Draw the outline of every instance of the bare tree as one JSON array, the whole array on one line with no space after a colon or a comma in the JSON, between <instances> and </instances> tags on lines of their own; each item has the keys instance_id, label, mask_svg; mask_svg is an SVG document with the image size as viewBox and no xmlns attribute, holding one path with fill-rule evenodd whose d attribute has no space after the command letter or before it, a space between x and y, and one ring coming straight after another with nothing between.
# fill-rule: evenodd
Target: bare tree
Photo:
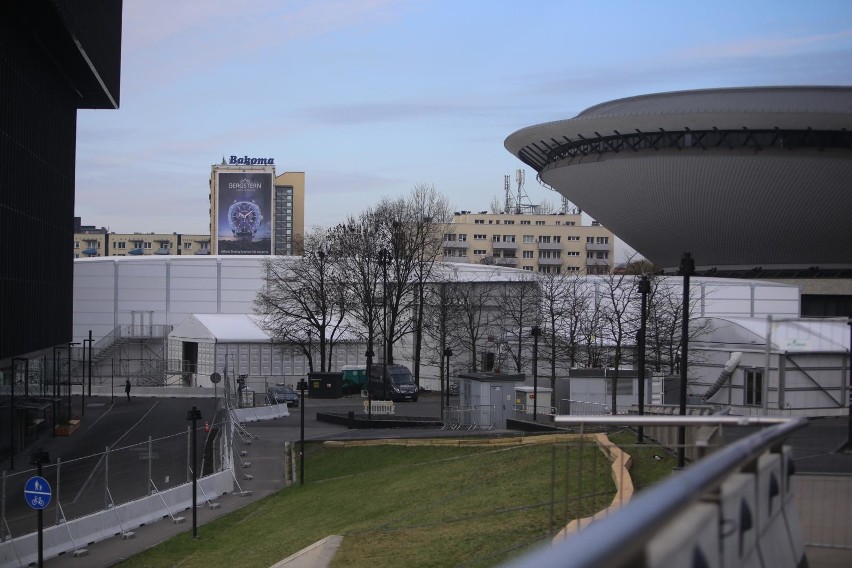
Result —
<instances>
[{"instance_id":1,"label":"bare tree","mask_svg":"<svg viewBox=\"0 0 852 568\"><path fill-rule=\"evenodd\" d=\"M314 355L315 343L318 347L320 371L330 371L335 344L348 327L345 321L346 301L337 258L325 232L318 229L307 235L300 249L301 257L272 257L264 260L265 286L258 294L255 300L255 311L263 316L263 328L270 333L274 341L295 345L307 358L310 371L315 371Z\"/></svg>"},{"instance_id":2,"label":"bare tree","mask_svg":"<svg viewBox=\"0 0 852 568\"><path fill-rule=\"evenodd\" d=\"M408 225L412 228L411 235L415 259L413 277L416 284L415 291L416 295L415 310L413 315L414 345L414 367L413 372L416 384L420 384L420 369L422 353L425 295L427 282L433 279L435 264L442 252L444 236L449 227L452 219L448 200L431 185L422 184L414 187L407 199L409 220Z\"/></svg>"},{"instance_id":3,"label":"bare tree","mask_svg":"<svg viewBox=\"0 0 852 568\"><path fill-rule=\"evenodd\" d=\"M452 289L452 294L448 299L453 308L452 325L449 330L448 336L452 343L459 345L470 356L466 366L471 372L477 372L480 368L478 357L481 344L498 333L500 316L499 301L499 288L493 281L486 279L482 281L472 281L463 286L459 286Z\"/></svg>"},{"instance_id":4,"label":"bare tree","mask_svg":"<svg viewBox=\"0 0 852 568\"><path fill-rule=\"evenodd\" d=\"M612 344L613 356L613 373L611 383L611 403L612 413L616 412L618 378L624 352L624 341L635 336L635 332L638 326L634 305L634 299L637 292L635 277L622 274L610 274L602 279L602 291L604 298L603 309L601 313L605 331Z\"/></svg>"},{"instance_id":5,"label":"bare tree","mask_svg":"<svg viewBox=\"0 0 852 568\"><path fill-rule=\"evenodd\" d=\"M352 215L331 231L333 246L338 255L341 273L347 299L348 312L362 327L361 335L367 344L367 350L374 353L375 343L380 327L381 317L380 304L381 300L380 296L383 273L377 252L384 244L380 228L381 218L375 209L368 209L356 217Z\"/></svg>"},{"instance_id":6,"label":"bare tree","mask_svg":"<svg viewBox=\"0 0 852 568\"><path fill-rule=\"evenodd\" d=\"M500 321L502 354L506 357L506 370L512 367L517 373L521 373L526 366L530 328L540 323L541 292L535 275L520 274L515 278L504 284L500 290L500 304L504 315Z\"/></svg>"}]
</instances>

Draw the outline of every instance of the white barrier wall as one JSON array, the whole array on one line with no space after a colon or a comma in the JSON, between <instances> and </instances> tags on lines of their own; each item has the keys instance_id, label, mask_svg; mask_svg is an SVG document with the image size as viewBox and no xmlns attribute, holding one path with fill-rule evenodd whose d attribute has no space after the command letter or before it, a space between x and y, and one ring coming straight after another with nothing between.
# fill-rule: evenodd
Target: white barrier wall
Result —
<instances>
[{"instance_id":1,"label":"white barrier wall","mask_svg":"<svg viewBox=\"0 0 852 568\"><path fill-rule=\"evenodd\" d=\"M150 523L179 513L192 507L192 483L187 483L171 489L58 525L48 527L43 530L43 558L49 559L85 546L90 543L108 539ZM25 566L38 562L38 533L34 532L17 538L0 543L0 567ZM209 500L234 490L234 479L231 469L198 479L199 494L206 495Z\"/></svg>"}]
</instances>

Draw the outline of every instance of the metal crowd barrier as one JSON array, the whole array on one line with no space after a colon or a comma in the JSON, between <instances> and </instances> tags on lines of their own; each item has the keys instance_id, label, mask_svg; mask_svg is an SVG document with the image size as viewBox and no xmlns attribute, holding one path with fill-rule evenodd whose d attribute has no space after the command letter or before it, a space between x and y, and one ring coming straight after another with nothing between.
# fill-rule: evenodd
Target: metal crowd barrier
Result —
<instances>
[{"instance_id":1,"label":"metal crowd barrier","mask_svg":"<svg viewBox=\"0 0 852 568\"><path fill-rule=\"evenodd\" d=\"M494 428L494 419L493 421L494 407L491 405L476 405L472 406L468 406L448 407L444 409L442 420L443 424L442 429L449 430L490 430Z\"/></svg>"}]
</instances>

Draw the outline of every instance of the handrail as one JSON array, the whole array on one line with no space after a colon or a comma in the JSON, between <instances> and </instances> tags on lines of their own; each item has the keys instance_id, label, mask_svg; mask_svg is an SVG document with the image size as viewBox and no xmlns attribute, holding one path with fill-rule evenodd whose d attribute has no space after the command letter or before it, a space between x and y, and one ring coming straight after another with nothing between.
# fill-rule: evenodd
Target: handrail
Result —
<instances>
[{"instance_id":1,"label":"handrail","mask_svg":"<svg viewBox=\"0 0 852 568\"><path fill-rule=\"evenodd\" d=\"M522 568L588 568L602 566L614 567L627 566L640 555L645 545L674 515L718 486L730 475L788 437L792 432L806 425L805 418L772 418L768 417L696 416L628 416L624 417L557 417L557 421L566 423L653 424L673 425L684 424L773 424L767 428L739 440L717 451L674 476L647 489L614 514L593 523L583 530L581 538L568 538L555 545L550 545L510 562L507 566Z\"/></svg>"}]
</instances>

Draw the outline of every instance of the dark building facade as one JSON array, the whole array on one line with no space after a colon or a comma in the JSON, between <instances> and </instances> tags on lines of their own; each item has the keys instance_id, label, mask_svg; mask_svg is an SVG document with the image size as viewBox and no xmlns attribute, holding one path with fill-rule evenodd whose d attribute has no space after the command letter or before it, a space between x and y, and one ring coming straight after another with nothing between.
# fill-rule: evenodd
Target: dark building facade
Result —
<instances>
[{"instance_id":1,"label":"dark building facade","mask_svg":"<svg viewBox=\"0 0 852 568\"><path fill-rule=\"evenodd\" d=\"M121 54L122 0L13 0L5 3L0 23L0 365L7 359L70 341L72 323L73 257L69 252L73 241L77 109L118 108ZM33 250L46 251L34 256Z\"/></svg>"}]
</instances>

